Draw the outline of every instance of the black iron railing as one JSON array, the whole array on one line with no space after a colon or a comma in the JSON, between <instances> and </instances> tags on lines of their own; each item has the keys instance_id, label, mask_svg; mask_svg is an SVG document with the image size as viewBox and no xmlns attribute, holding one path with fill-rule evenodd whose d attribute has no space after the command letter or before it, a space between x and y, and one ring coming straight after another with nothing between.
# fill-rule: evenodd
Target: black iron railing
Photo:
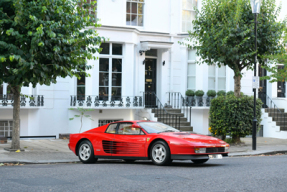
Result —
<instances>
[{"instance_id":1,"label":"black iron railing","mask_svg":"<svg viewBox=\"0 0 287 192\"><path fill-rule=\"evenodd\" d=\"M183 106L194 107L210 107L211 104L211 100L215 97L207 97L189 96L183 97L181 93L179 92L168 92L168 102L171 107L172 105L172 108L176 108L179 109L183 107Z\"/></svg>"},{"instance_id":2,"label":"black iron railing","mask_svg":"<svg viewBox=\"0 0 287 192\"><path fill-rule=\"evenodd\" d=\"M107 96L89 95L71 95L70 98L70 106L73 107L116 107L122 108L125 107L136 107L141 108L144 106L143 103L143 97L141 96Z\"/></svg>"},{"instance_id":3,"label":"black iron railing","mask_svg":"<svg viewBox=\"0 0 287 192\"><path fill-rule=\"evenodd\" d=\"M196 105L196 101L195 99L190 97L184 98L180 92L168 92L168 103L171 108L175 109L179 109L184 113L184 117L186 117L188 122L191 122L191 112L192 106L194 106Z\"/></svg>"},{"instance_id":4,"label":"black iron railing","mask_svg":"<svg viewBox=\"0 0 287 192\"><path fill-rule=\"evenodd\" d=\"M29 106L30 107L37 107L44 106L44 96L42 95L20 95L20 107L25 107ZM14 95L12 94L6 94L4 95L0 95L0 106L6 107L9 106L14 106Z\"/></svg>"},{"instance_id":5,"label":"black iron railing","mask_svg":"<svg viewBox=\"0 0 287 192\"><path fill-rule=\"evenodd\" d=\"M172 114L166 111L165 107L162 104L154 92L146 92L144 93L145 99L145 108L149 108L152 109L153 113L155 113L155 117L157 117L160 122L167 124L171 126L180 130L180 115L174 114Z\"/></svg>"},{"instance_id":6,"label":"black iron railing","mask_svg":"<svg viewBox=\"0 0 287 192\"><path fill-rule=\"evenodd\" d=\"M262 108L265 108L265 111L268 112L269 116L271 116L273 121L276 121L276 125L279 126L280 126L280 130L283 131L283 130L286 131L287 129L287 114L283 108L279 108L266 93L261 93L260 92L259 97L263 102Z\"/></svg>"}]
</instances>

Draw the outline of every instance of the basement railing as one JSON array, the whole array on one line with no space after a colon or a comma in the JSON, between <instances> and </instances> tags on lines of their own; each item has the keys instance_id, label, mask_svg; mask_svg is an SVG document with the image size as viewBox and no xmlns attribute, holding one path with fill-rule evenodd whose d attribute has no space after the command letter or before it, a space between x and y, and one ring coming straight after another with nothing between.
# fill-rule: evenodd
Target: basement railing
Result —
<instances>
[{"instance_id":1,"label":"basement railing","mask_svg":"<svg viewBox=\"0 0 287 192\"><path fill-rule=\"evenodd\" d=\"M178 115L167 112L165 108L160 101L154 92L146 92L144 93L145 99L145 108L149 108L152 109L152 112L155 113L155 117L157 117L159 121L163 123L171 126L180 130L180 118L182 118Z\"/></svg>"}]
</instances>

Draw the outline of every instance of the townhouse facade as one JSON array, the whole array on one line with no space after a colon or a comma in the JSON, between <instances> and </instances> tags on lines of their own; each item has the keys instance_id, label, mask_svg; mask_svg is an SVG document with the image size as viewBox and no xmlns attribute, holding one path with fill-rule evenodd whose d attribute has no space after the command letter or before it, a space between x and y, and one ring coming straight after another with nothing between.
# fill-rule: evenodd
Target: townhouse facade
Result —
<instances>
[{"instance_id":1,"label":"townhouse facade","mask_svg":"<svg viewBox=\"0 0 287 192\"><path fill-rule=\"evenodd\" d=\"M81 126L83 131L115 121L122 120L139 120L143 119L159 121L169 124L186 131L192 131L203 134L208 134L210 101L206 95L207 90L224 91L234 91L233 71L229 68L224 66L220 68L204 64L200 65L195 64L198 59L194 51L180 44L188 35L187 31L192 30L192 21L195 17L194 7L201 9L201 0L106 0L98 0L96 14L102 26L96 29L99 35L109 39L101 44L102 52L95 55L100 59L87 61L94 67L87 72L92 76L80 78L58 78L57 83L50 86L23 87L21 93L31 97L21 97L20 126L20 137L59 137L59 134L79 132ZM284 82L270 84L268 81L260 81L260 88L257 95L262 98L267 106L271 102L273 107L284 108L287 112L286 86ZM10 136L13 125L12 107L13 101L8 85L4 83L0 88L0 135ZM287 138L287 129L280 127L269 114L268 110L262 109L263 137ZM252 82L253 71L244 71L241 83L242 92L247 95L253 95ZM80 119L68 120L78 114L77 107L94 110L86 112L93 120L83 117L82 126ZM202 90L206 93L202 98L189 99L185 97L186 90ZM260 70L259 75L265 75L266 71Z\"/></svg>"}]
</instances>

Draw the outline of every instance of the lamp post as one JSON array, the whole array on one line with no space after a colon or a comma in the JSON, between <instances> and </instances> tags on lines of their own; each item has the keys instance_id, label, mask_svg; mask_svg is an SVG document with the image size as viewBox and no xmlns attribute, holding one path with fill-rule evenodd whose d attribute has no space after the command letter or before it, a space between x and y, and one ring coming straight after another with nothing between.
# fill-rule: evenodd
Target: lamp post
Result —
<instances>
[{"instance_id":1,"label":"lamp post","mask_svg":"<svg viewBox=\"0 0 287 192\"><path fill-rule=\"evenodd\" d=\"M254 59L254 79L256 79L256 72L257 54L257 14L261 13L260 12L261 0L250 0L251 5L252 9L252 13L254 14L254 19L255 25L254 29L255 37L255 51L256 51ZM256 150L256 126L257 122L256 115L256 89L255 87L253 88L254 94L254 117L253 121L252 136L252 150Z\"/></svg>"}]
</instances>

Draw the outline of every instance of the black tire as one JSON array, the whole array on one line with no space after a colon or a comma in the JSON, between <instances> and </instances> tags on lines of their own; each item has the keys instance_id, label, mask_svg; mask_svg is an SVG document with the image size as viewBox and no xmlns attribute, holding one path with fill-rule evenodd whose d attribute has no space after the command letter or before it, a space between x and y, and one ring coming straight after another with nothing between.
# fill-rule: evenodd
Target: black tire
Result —
<instances>
[{"instance_id":1,"label":"black tire","mask_svg":"<svg viewBox=\"0 0 287 192\"><path fill-rule=\"evenodd\" d=\"M202 159L200 160L191 160L193 163L198 164L202 164L208 161L210 159Z\"/></svg>"},{"instance_id":2,"label":"black tire","mask_svg":"<svg viewBox=\"0 0 287 192\"><path fill-rule=\"evenodd\" d=\"M150 157L152 161L155 165L164 166L164 165L168 165L172 162L170 152L170 150L166 142L162 141L155 141L157 142L153 143L150 149L149 154L150 152Z\"/></svg>"},{"instance_id":3,"label":"black tire","mask_svg":"<svg viewBox=\"0 0 287 192\"><path fill-rule=\"evenodd\" d=\"M127 163L132 163L136 161L137 160L127 159L122 159Z\"/></svg>"},{"instance_id":4,"label":"black tire","mask_svg":"<svg viewBox=\"0 0 287 192\"><path fill-rule=\"evenodd\" d=\"M81 142L78 148L78 154L80 161L86 164L91 163L95 163L97 160L98 159L94 157L94 153L92 145L90 141L86 140L85 140Z\"/></svg>"}]
</instances>

